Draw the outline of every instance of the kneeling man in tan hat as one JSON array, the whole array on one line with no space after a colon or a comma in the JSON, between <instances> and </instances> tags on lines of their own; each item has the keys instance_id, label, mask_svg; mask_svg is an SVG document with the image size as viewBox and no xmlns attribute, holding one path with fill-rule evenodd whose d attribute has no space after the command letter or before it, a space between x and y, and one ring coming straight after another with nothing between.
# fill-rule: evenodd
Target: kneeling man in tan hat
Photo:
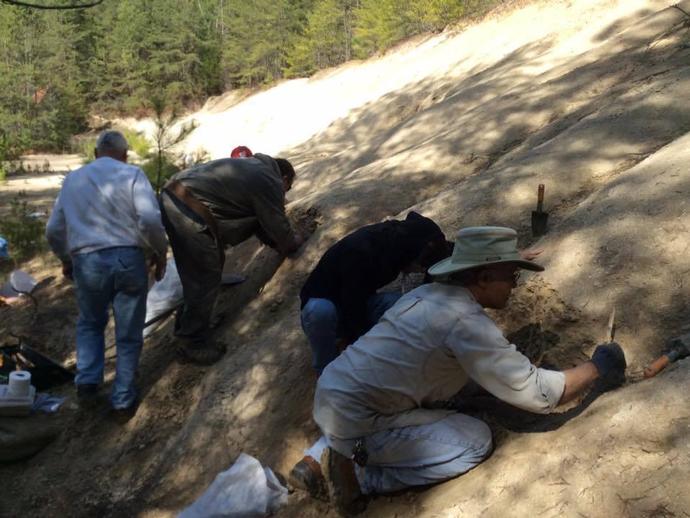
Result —
<instances>
[{"instance_id":1,"label":"kneeling man in tan hat","mask_svg":"<svg viewBox=\"0 0 690 518\"><path fill-rule=\"evenodd\" d=\"M517 249L517 235L513 229L498 227L475 227L460 230L451 256L428 269L436 282L424 285L406 294L384 314L380 322L326 367L318 381L314 404L314 418L325 436L312 448L311 457L321 460L320 465L314 462L313 477L306 486L314 494L327 491L333 504L342 512L356 512L363 507L362 494L382 493L443 481L464 473L484 460L492 450L492 437L488 426L478 419L450 410L432 409L432 402L450 399L471 379L498 398L521 409L539 413L549 413L558 405L572 400L600 377L622 379L626 365L623 350L615 343L598 346L590 361L564 371L537 368L506 339L483 308L501 309L505 307L522 269L543 272L543 267L522 257Z\"/></svg>"}]
</instances>

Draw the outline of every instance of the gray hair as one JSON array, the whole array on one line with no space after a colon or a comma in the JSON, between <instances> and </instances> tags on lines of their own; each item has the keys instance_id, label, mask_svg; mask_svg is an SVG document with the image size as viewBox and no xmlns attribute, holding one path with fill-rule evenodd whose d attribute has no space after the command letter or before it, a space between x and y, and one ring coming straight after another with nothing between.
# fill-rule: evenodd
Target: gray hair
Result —
<instances>
[{"instance_id":1,"label":"gray hair","mask_svg":"<svg viewBox=\"0 0 690 518\"><path fill-rule=\"evenodd\" d=\"M439 279L435 279L439 282L458 286L467 287L476 284L481 272L488 268L484 266L481 266L453 273L444 276Z\"/></svg>"},{"instance_id":2,"label":"gray hair","mask_svg":"<svg viewBox=\"0 0 690 518\"><path fill-rule=\"evenodd\" d=\"M128 143L124 136L121 132L114 130L107 130L100 134L96 143L96 149L100 154L113 153L119 154L124 153L128 150Z\"/></svg>"}]
</instances>

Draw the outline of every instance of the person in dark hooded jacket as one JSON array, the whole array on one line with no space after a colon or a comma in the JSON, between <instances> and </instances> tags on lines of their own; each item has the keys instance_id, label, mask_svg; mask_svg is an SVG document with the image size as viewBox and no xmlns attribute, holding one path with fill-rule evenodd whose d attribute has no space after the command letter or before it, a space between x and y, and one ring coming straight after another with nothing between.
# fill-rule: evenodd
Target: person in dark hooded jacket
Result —
<instances>
[{"instance_id":1,"label":"person in dark hooded jacket","mask_svg":"<svg viewBox=\"0 0 690 518\"><path fill-rule=\"evenodd\" d=\"M404 221L394 220L369 225L359 229L339 241L326 252L308 278L300 293L302 327L309 340L313 354L313 366L318 375L339 353L339 344L349 344L368 331L402 294L397 292L377 293L379 289L396 279L401 272L423 271L429 266L450 255L451 250L442 231L434 221L415 212L410 212Z\"/></svg>"}]
</instances>

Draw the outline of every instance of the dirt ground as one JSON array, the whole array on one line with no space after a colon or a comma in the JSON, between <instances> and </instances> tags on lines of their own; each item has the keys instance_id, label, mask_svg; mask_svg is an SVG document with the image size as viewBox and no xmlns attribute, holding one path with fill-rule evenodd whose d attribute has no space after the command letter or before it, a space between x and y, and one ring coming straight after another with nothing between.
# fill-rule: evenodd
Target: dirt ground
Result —
<instances>
[{"instance_id":1,"label":"dirt ground","mask_svg":"<svg viewBox=\"0 0 690 518\"><path fill-rule=\"evenodd\" d=\"M216 158L238 144L291 158L298 172L288 210L311 237L295 257L284 259L252 240L228 252L228 270L247 276L245 283L223 289L218 308L225 318L213 337L227 344L228 352L219 364L205 368L176 364L170 322L147 339L139 371L144 400L134 420L121 427L105 419L106 406L85 412L75 405L71 386L54 391L71 397L59 414L48 419L62 431L48 447L29 460L0 467L0 481L12 499L0 499L1 516L173 516L190 503L244 451L285 476L319 433L310 416L314 383L308 346L300 328L298 292L312 267L331 244L356 227L416 210L437 220L450 238L462 226L497 223L518 229L521 247L541 247L546 273L525 275L506 310L493 314L508 336L537 364L562 369L583 361L605 336L607 316L616 307L618 338L628 357L627 384L613 392L591 394L553 416L534 416L508 407L482 393L466 394L457 401L461 408L488 421L497 445L490 459L466 475L437 486L372 499L365 516L405 517L512 516L690 517L687 479L690 469L689 360L680 361L654 379L642 380L642 368L662 351L667 338L689 331L690 163L690 2L582 0L512 3L471 26L407 43L386 56L321 73L315 79L290 81L237 102L234 98L194 115L202 123L186 144L188 151L202 144ZM60 277L57 261L45 254L22 266L39 278L55 277L37 296L38 306L0 307L0 341L18 334L65 365L72 366L75 308L71 286ZM330 506L295 491L280 517L336 516ZM59 184L30 190L34 177L0 186L1 207L21 189L42 208L55 195ZM550 232L538 241L530 236L530 222L538 183L545 183ZM114 353L108 353L107 384L113 380Z\"/></svg>"}]
</instances>

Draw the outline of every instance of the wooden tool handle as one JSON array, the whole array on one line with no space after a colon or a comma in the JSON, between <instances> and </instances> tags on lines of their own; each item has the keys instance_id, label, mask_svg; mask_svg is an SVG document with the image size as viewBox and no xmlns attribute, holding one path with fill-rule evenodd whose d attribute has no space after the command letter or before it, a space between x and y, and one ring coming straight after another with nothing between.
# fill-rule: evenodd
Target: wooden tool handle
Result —
<instances>
[{"instance_id":1,"label":"wooden tool handle","mask_svg":"<svg viewBox=\"0 0 690 518\"><path fill-rule=\"evenodd\" d=\"M545 188L544 184L539 184L538 187L538 198L537 211L542 213L544 197L544 192Z\"/></svg>"},{"instance_id":2,"label":"wooden tool handle","mask_svg":"<svg viewBox=\"0 0 690 518\"><path fill-rule=\"evenodd\" d=\"M667 366L670 362L668 355L664 354L644 369L643 374L644 378L650 378L655 376Z\"/></svg>"}]
</instances>

